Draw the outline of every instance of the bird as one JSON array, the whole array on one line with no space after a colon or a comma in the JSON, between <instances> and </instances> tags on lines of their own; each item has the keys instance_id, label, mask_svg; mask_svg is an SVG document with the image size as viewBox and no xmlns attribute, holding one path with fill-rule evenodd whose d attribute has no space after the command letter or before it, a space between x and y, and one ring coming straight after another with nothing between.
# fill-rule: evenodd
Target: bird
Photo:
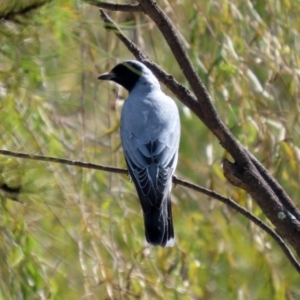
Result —
<instances>
[{"instance_id":1,"label":"bird","mask_svg":"<svg viewBox=\"0 0 300 300\"><path fill-rule=\"evenodd\" d=\"M146 241L153 246L172 247L175 243L171 204L172 178L177 165L180 136L180 120L178 108L174 100L162 91L158 80L149 68L141 62L134 60L126 60L116 65L110 72L100 75L97 79L113 81L126 89L129 94L122 107L120 125L120 134L123 151L130 176L135 186L143 212Z\"/></svg>"}]
</instances>

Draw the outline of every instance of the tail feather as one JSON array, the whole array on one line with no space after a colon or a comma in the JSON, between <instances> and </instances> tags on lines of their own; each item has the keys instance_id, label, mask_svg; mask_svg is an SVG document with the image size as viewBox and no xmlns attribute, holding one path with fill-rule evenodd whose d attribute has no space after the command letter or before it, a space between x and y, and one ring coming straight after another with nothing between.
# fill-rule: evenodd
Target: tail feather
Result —
<instances>
[{"instance_id":1,"label":"tail feather","mask_svg":"<svg viewBox=\"0 0 300 300\"><path fill-rule=\"evenodd\" d=\"M167 246L174 246L174 232L172 218L171 203L171 199L170 195L167 195L159 209L158 207L152 206L151 211L144 214L145 233L147 241L151 245L164 247Z\"/></svg>"}]
</instances>

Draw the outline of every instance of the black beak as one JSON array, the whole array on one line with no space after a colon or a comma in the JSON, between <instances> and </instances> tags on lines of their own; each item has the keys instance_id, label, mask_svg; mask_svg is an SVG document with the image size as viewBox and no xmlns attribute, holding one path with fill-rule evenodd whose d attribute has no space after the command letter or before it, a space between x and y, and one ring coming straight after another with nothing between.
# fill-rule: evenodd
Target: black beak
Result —
<instances>
[{"instance_id":1,"label":"black beak","mask_svg":"<svg viewBox=\"0 0 300 300\"><path fill-rule=\"evenodd\" d=\"M115 74L110 72L102 74L97 78L100 80L110 80L114 78L115 78Z\"/></svg>"}]
</instances>

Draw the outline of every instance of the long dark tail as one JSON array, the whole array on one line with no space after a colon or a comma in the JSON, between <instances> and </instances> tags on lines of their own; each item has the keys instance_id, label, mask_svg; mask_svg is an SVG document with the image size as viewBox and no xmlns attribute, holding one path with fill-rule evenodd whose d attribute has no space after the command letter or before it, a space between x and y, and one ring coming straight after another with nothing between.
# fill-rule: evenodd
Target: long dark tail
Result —
<instances>
[{"instance_id":1,"label":"long dark tail","mask_svg":"<svg viewBox=\"0 0 300 300\"><path fill-rule=\"evenodd\" d=\"M151 245L164 247L167 246L174 246L174 233L172 217L171 202L171 198L169 193L165 198L160 208L152 207L150 212L144 215L145 233L147 241Z\"/></svg>"}]
</instances>

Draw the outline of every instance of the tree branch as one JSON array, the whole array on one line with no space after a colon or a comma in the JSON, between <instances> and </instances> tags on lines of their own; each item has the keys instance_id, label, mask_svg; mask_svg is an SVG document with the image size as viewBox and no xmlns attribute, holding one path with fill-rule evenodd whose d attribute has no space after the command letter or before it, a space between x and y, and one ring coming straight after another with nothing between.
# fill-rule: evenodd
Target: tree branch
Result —
<instances>
[{"instance_id":1,"label":"tree branch","mask_svg":"<svg viewBox=\"0 0 300 300\"><path fill-rule=\"evenodd\" d=\"M267 183L272 189L279 198L282 204L286 207L288 211L292 214L299 220L300 220L300 212L295 205L291 199L285 191L265 167L249 152L248 152L250 159Z\"/></svg>"},{"instance_id":2,"label":"tree branch","mask_svg":"<svg viewBox=\"0 0 300 300\"><path fill-rule=\"evenodd\" d=\"M172 179L175 185L180 185L184 187L188 188L201 193L219 201L227 205L241 214L254 223L273 238L278 244L281 248L298 273L300 273L300 265L286 244L278 234L261 220L244 208L231 199L224 197L217 193L211 190L204 188L200 186L178 178L174 175ZM125 169L83 162L41 155L35 155L24 153L5 150L0 149L0 154L6 156L32 160L56 163L91 169L99 170L112 173L127 174L129 172ZM4 184L6 189L5 191L10 191L13 189ZM15 189L12 190L15 192ZM20 189L17 190L20 192Z\"/></svg>"}]
</instances>

